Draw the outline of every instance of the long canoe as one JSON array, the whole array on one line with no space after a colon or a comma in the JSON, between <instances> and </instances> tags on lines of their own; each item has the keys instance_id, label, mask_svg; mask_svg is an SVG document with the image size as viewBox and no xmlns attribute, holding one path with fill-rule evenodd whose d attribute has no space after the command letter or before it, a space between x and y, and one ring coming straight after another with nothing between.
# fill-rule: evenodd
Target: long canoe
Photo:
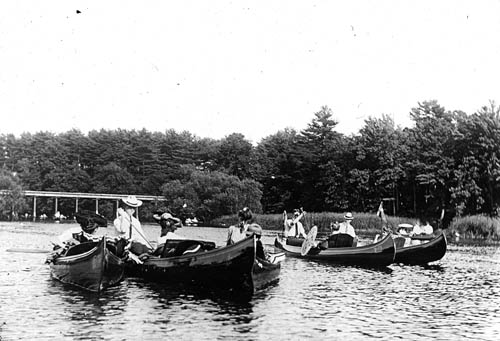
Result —
<instances>
[{"instance_id":1,"label":"long canoe","mask_svg":"<svg viewBox=\"0 0 500 341\"><path fill-rule=\"evenodd\" d=\"M447 249L447 242L446 237L443 231L439 231L434 238L427 242L424 242L420 244L404 247L396 247L395 263L399 263L411 265L422 265L439 260L444 257Z\"/></svg>"},{"instance_id":2,"label":"long canoe","mask_svg":"<svg viewBox=\"0 0 500 341\"><path fill-rule=\"evenodd\" d=\"M273 282L278 280L281 267L279 262L274 263L270 261L256 257L256 247L257 239L252 236L232 245L195 252L167 257L150 257L141 264L127 264L127 274L156 282L171 283L177 284L182 282L200 285L204 288L228 289L248 294L252 294Z\"/></svg>"},{"instance_id":3,"label":"long canoe","mask_svg":"<svg viewBox=\"0 0 500 341\"><path fill-rule=\"evenodd\" d=\"M106 238L104 237L97 242L87 242L79 244L69 248L64 254L53 257L47 260L50 265L51 277L64 283L72 285L93 292L99 292L113 285L117 284L123 279L124 273L124 262L110 250L114 247L107 244Z\"/></svg>"},{"instance_id":4,"label":"long canoe","mask_svg":"<svg viewBox=\"0 0 500 341\"><path fill-rule=\"evenodd\" d=\"M278 237L275 240L275 246L280 249L285 251L286 255L308 259L324 261L337 264L354 265L372 267L384 267L394 262L395 246L392 237L388 235L377 243L362 246L352 247L336 247L323 249L316 247L311 249L308 253L303 256L301 254L301 246L287 245L286 238Z\"/></svg>"}]
</instances>

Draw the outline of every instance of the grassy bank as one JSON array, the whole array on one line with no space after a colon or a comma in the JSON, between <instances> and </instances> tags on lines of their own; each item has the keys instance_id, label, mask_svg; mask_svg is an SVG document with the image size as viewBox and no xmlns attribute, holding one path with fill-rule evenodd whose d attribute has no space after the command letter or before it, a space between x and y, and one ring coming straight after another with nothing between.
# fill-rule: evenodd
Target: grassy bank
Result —
<instances>
[{"instance_id":1,"label":"grassy bank","mask_svg":"<svg viewBox=\"0 0 500 341\"><path fill-rule=\"evenodd\" d=\"M322 212L320 213L306 213L305 217L301 220L307 232L312 226L316 225L320 234L330 232L330 222L344 222L343 213ZM359 213L353 212L354 218L352 224L358 234L374 236L376 234L381 232L382 223L380 218L374 214L366 213ZM282 214L254 214L255 221L265 229L270 230L283 230L283 218ZM398 224L403 223L415 223L416 219L397 217L388 217L388 223L395 230ZM226 227L237 223L237 218L234 214L233 216L225 216L214 220L214 224L224 224ZM291 218L291 213L288 217Z\"/></svg>"},{"instance_id":2,"label":"grassy bank","mask_svg":"<svg viewBox=\"0 0 500 341\"><path fill-rule=\"evenodd\" d=\"M448 229L451 235L456 235L457 232L460 238L468 239L481 240L496 241L500 240L500 217L491 217L484 215L473 215L475 216L458 217L453 219Z\"/></svg>"},{"instance_id":3,"label":"grassy bank","mask_svg":"<svg viewBox=\"0 0 500 341\"><path fill-rule=\"evenodd\" d=\"M461 239L492 241L500 241L500 218L493 218L482 215L476 215L457 218L453 220L447 230L447 235L455 237L457 232ZM354 218L352 223L358 235L373 236L381 231L382 223L380 218L374 214L366 213L359 213L353 212ZM302 222L307 232L312 226L317 225L319 233L326 233L330 232L330 222L343 221L343 213L323 212L319 213L307 213ZM255 214L254 217L256 222L260 224L266 230L283 230L283 216L280 214ZM394 232L400 223L416 224L419 220L410 218L389 216L387 218L389 227L390 226ZM213 223L217 225L229 226L238 222L236 215L231 216L226 216L216 219Z\"/></svg>"}]
</instances>

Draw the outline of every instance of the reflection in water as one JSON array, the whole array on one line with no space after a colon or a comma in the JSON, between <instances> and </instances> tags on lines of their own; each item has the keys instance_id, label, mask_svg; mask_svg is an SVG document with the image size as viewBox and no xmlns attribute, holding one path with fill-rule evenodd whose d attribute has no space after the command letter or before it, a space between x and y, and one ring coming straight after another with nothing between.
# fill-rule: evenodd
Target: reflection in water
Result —
<instances>
[{"instance_id":1,"label":"reflection in water","mask_svg":"<svg viewBox=\"0 0 500 341\"><path fill-rule=\"evenodd\" d=\"M66 339L95 339L128 340L155 339L243 340L364 339L370 338L416 340L440 339L444 340L459 339L495 340L500 327L500 256L495 248L453 247L441 261L427 266L392 265L383 269L338 266L289 258L283 261L280 282L253 296L250 301L241 301L231 294L181 285L173 286L151 283L138 279L125 279L122 283L99 294L92 294L51 280L48 267L43 264L45 254L8 254L4 249L12 247L34 248L49 242L50 235L37 234L36 239L24 238L19 242L19 236L31 237L27 234L0 232L0 331L1 340ZM214 237L202 234L206 231L187 230L188 234L210 240L225 236L219 231L214 231Z\"/></svg>"}]
</instances>

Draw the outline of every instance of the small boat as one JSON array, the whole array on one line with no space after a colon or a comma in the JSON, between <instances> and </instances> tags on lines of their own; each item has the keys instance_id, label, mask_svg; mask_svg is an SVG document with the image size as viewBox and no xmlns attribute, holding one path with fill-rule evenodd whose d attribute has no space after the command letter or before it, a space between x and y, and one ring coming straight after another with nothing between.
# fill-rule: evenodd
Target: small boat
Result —
<instances>
[{"instance_id":1,"label":"small boat","mask_svg":"<svg viewBox=\"0 0 500 341\"><path fill-rule=\"evenodd\" d=\"M397 239L405 239L401 237L395 237L396 243L396 253L394 262L411 265L420 265L425 264L439 260L444 257L447 249L447 241L444 233L441 229L434 237L427 236L414 239L420 239L423 243L416 245L404 246L399 243ZM424 242L427 238L428 241Z\"/></svg>"},{"instance_id":2,"label":"small boat","mask_svg":"<svg viewBox=\"0 0 500 341\"><path fill-rule=\"evenodd\" d=\"M312 247L305 255L302 246L292 242L290 246L285 237L277 237L275 240L275 246L280 249L285 251L286 255L338 264L365 266L366 267L384 267L394 262L395 248L394 242L391 236L388 235L380 241L372 244L361 246L322 247ZM319 244L322 244L326 241L320 241Z\"/></svg>"},{"instance_id":3,"label":"small boat","mask_svg":"<svg viewBox=\"0 0 500 341\"><path fill-rule=\"evenodd\" d=\"M63 283L69 284L93 292L99 292L113 285L117 284L123 279L124 273L124 263L122 259L116 255L116 246L107 242L106 237L102 237L99 241L93 241L81 243L71 247L62 254L51 254L46 262L50 265L51 277Z\"/></svg>"},{"instance_id":4,"label":"small boat","mask_svg":"<svg viewBox=\"0 0 500 341\"><path fill-rule=\"evenodd\" d=\"M209 287L234 291L252 295L257 291L278 280L281 267L279 260L273 262L273 258L263 259L256 257L257 245L257 239L254 235L232 245L216 248L208 242L189 240L185 240L177 244L175 251L158 257L148 257L142 264L126 263L127 275L139 277L157 282L178 284L182 282L195 284L204 287ZM197 241L201 247L194 252L192 247ZM184 252L176 252L180 249Z\"/></svg>"}]
</instances>

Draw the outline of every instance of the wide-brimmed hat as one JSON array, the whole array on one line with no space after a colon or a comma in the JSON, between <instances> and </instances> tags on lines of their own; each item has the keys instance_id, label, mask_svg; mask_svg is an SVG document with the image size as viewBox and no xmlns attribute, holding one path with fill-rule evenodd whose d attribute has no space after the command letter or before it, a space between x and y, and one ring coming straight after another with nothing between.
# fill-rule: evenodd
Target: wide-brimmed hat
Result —
<instances>
[{"instance_id":1,"label":"wide-brimmed hat","mask_svg":"<svg viewBox=\"0 0 500 341\"><path fill-rule=\"evenodd\" d=\"M349 220L353 220L353 216L352 213L349 212L344 215L344 219Z\"/></svg>"},{"instance_id":2,"label":"wide-brimmed hat","mask_svg":"<svg viewBox=\"0 0 500 341\"><path fill-rule=\"evenodd\" d=\"M249 235L254 234L258 236L261 236L262 234L262 227L259 225L255 223L251 223L247 228L246 234Z\"/></svg>"},{"instance_id":3,"label":"wide-brimmed hat","mask_svg":"<svg viewBox=\"0 0 500 341\"><path fill-rule=\"evenodd\" d=\"M79 223L83 230L91 230L95 229L93 226L95 222L96 225L100 227L106 227L107 225L107 219L101 215L91 211L81 211L75 213L75 218L78 223Z\"/></svg>"},{"instance_id":4,"label":"wide-brimmed hat","mask_svg":"<svg viewBox=\"0 0 500 341\"><path fill-rule=\"evenodd\" d=\"M170 213L166 212L165 213L159 212L157 212L153 214L153 219L154 219L158 222L162 221L163 220L170 220L174 222L180 222L180 219L175 217Z\"/></svg>"},{"instance_id":5,"label":"wide-brimmed hat","mask_svg":"<svg viewBox=\"0 0 500 341\"><path fill-rule=\"evenodd\" d=\"M126 204L127 206L134 207L139 207L142 205L142 201L137 199L135 196L132 195L125 198L122 198L122 202Z\"/></svg>"}]
</instances>

